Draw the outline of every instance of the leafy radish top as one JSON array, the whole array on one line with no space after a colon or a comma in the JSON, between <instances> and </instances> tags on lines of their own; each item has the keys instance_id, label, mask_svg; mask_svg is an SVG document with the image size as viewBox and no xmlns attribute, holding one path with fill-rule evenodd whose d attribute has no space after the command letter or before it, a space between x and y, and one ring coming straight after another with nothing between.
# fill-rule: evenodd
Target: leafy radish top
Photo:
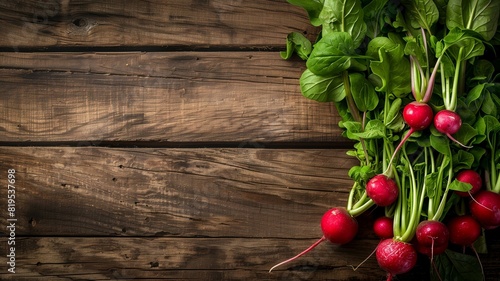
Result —
<instances>
[{"instance_id":1,"label":"leafy radish top","mask_svg":"<svg viewBox=\"0 0 500 281\"><path fill-rule=\"evenodd\" d=\"M341 119L339 125L343 130L343 135L353 143L353 148L346 153L360 161L348 171L353 181L345 209L350 216L355 217L374 207L384 208L385 216L391 219L393 239L385 243L390 247L404 247L408 259L406 264L393 265L379 260L389 277L411 269L415 252L407 245L414 240L419 224L423 221L442 222L449 217L472 213L472 217L488 229L498 227L500 210L498 195L500 191L500 88L498 71L492 62L500 48L500 32L497 32L500 12L500 1L426 0L287 0L292 4L304 8L312 25L318 27L319 36L308 38L300 32L291 32L287 39L287 49L280 54L286 59L296 54L305 61L306 68L299 80L301 92L307 98L320 102L330 102L334 104ZM443 265L457 264L452 261L436 258L437 266L450 279L465 279L458 268L450 269ZM380 249L380 256L392 261L398 258L384 253L384 249ZM462 258L462 253L448 254L447 259ZM459 171L473 171L477 174L459 175ZM468 268L470 272L482 273L479 269ZM440 244L435 250L440 253L444 250ZM461 241L454 236L452 241Z\"/></svg>"}]
</instances>

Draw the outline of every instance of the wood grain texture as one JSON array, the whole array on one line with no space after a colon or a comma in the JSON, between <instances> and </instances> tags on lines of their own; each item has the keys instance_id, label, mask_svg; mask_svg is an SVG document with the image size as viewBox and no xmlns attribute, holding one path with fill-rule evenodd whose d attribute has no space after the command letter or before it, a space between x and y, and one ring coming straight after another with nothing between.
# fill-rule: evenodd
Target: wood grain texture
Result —
<instances>
[{"instance_id":1,"label":"wood grain texture","mask_svg":"<svg viewBox=\"0 0 500 281\"><path fill-rule=\"evenodd\" d=\"M118 149L79 147L73 148L19 147L15 148L1 147L0 152L0 170L5 177L8 169L16 169L16 194L18 226L16 230L18 235L53 236L167 236L190 237L202 236L217 237L274 237L307 238L316 237L320 232L317 222L325 211L332 206L344 206L352 182L346 174L353 161L341 150L221 149ZM0 189L0 198L7 198L7 189ZM3 226L8 218L2 215L0 221Z\"/></svg>"},{"instance_id":2,"label":"wood grain texture","mask_svg":"<svg viewBox=\"0 0 500 281\"><path fill-rule=\"evenodd\" d=\"M310 280L343 280L376 281L385 280L384 273L378 266L374 257L370 258L355 271L350 267L359 265L366 255L376 247L377 240L357 240L355 244L340 246L324 243L307 255L298 260L283 266L270 273L268 271L275 263L296 254L298 250L306 248L313 240L246 238L172 238L162 237L150 238L116 237L112 238L78 237L42 237L40 238L19 238L16 243L19 266L15 275L0 271L1 280L31 281L44 280L211 280L285 280L289 281ZM415 281L428 280L429 265L427 257L419 256L419 263L410 274L397 275L397 280ZM500 278L498 259L494 259L495 253L479 256L484 262L487 281L494 281ZM0 243L4 243L5 239L0 237ZM494 251L500 250L497 244Z\"/></svg>"},{"instance_id":3,"label":"wood grain texture","mask_svg":"<svg viewBox=\"0 0 500 281\"><path fill-rule=\"evenodd\" d=\"M324 244L309 255L298 261L269 273L269 268L279 260L294 254L300 248L304 248L313 241L284 239L200 238L71 238L46 237L48 238L19 238L18 243L18 260L21 265L15 275L10 275L0 272L0 279L21 281L26 280L202 280L318 280L381 280L385 274L378 267L374 259L370 260L355 272L349 265L361 262L361 256L376 246L376 241L372 240L359 241L358 245L341 247Z\"/></svg>"},{"instance_id":4,"label":"wood grain texture","mask_svg":"<svg viewBox=\"0 0 500 281\"><path fill-rule=\"evenodd\" d=\"M52 0L44 1L31 0L27 1L0 1L0 47L16 49L22 48L79 47L146 47L154 46L163 48L167 47L210 48L265 48L282 47L287 34L292 31L305 32L314 36L315 30L311 25L304 10L289 4L284 0L256 0L252 1L234 0L176 0L172 1L150 0L137 1L115 0L103 2L84 0L73 1L65 0Z\"/></svg>"},{"instance_id":5,"label":"wood grain texture","mask_svg":"<svg viewBox=\"0 0 500 281\"><path fill-rule=\"evenodd\" d=\"M0 53L0 86L5 93L0 99L0 106L4 109L0 113L0 141L14 142L81 141L138 141L181 142L218 142L229 141L239 143L251 141L256 142L345 142L337 125L339 118L332 104L320 103L306 99L301 95L298 80L305 66L302 61L283 61L276 52L203 52L137 53Z\"/></svg>"}]
</instances>

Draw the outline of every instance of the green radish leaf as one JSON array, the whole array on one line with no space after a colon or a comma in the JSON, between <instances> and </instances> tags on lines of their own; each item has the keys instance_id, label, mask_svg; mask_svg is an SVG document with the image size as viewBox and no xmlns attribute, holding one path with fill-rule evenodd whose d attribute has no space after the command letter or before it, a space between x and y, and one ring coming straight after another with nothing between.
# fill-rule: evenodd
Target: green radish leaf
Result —
<instances>
[{"instance_id":1,"label":"green radish leaf","mask_svg":"<svg viewBox=\"0 0 500 281\"><path fill-rule=\"evenodd\" d=\"M489 61L482 59L484 60L479 60L474 63L473 74L474 72L474 79L483 82L487 82L491 81L495 72L495 68L493 64Z\"/></svg>"},{"instance_id":2,"label":"green radish leaf","mask_svg":"<svg viewBox=\"0 0 500 281\"><path fill-rule=\"evenodd\" d=\"M430 137L430 141L431 145L434 149L440 153L449 157L451 157L451 153L450 146L449 142L447 138L443 136L437 136L431 133Z\"/></svg>"},{"instance_id":3,"label":"green radish leaf","mask_svg":"<svg viewBox=\"0 0 500 281\"><path fill-rule=\"evenodd\" d=\"M294 52L303 60L307 60L308 57L312 50L312 45L310 41L306 37L300 33L294 32L288 34L286 42L286 51L279 53L283 59L287 59L291 58Z\"/></svg>"},{"instance_id":4,"label":"green radish leaf","mask_svg":"<svg viewBox=\"0 0 500 281\"><path fill-rule=\"evenodd\" d=\"M493 99L490 92L488 90L484 90L483 93L484 100L481 107L482 112L483 112L486 114L494 116L497 116L498 110L497 112L497 108Z\"/></svg>"},{"instance_id":5,"label":"green radish leaf","mask_svg":"<svg viewBox=\"0 0 500 281\"><path fill-rule=\"evenodd\" d=\"M375 109L379 103L379 99L376 93L372 84L360 73L351 73L349 77L351 88L351 93L355 103L358 110L362 112L371 111Z\"/></svg>"},{"instance_id":6,"label":"green radish leaf","mask_svg":"<svg viewBox=\"0 0 500 281\"><path fill-rule=\"evenodd\" d=\"M481 35L487 42L495 36L499 19L500 5L500 1L484 0L476 0L472 1L468 0L449 0L447 7L447 17L446 24L449 30L456 28L473 30Z\"/></svg>"},{"instance_id":7,"label":"green radish leaf","mask_svg":"<svg viewBox=\"0 0 500 281\"><path fill-rule=\"evenodd\" d=\"M388 1L389 0L373 0L367 4L363 7L364 17L364 21L367 23L373 23L367 25L367 30L366 35L373 39L378 36L383 25L383 23L381 20L383 10Z\"/></svg>"},{"instance_id":8,"label":"green radish leaf","mask_svg":"<svg viewBox=\"0 0 500 281\"><path fill-rule=\"evenodd\" d=\"M439 184L437 181L438 179L438 172L434 172L425 176L424 182L426 189L426 193L427 197L432 198L436 196L436 189Z\"/></svg>"},{"instance_id":9,"label":"green radish leaf","mask_svg":"<svg viewBox=\"0 0 500 281\"><path fill-rule=\"evenodd\" d=\"M466 97L465 102L467 106L465 107L469 110L475 115L477 114L481 107L484 100L484 96L483 93L485 90L485 84L478 84L470 90Z\"/></svg>"},{"instance_id":10,"label":"green radish leaf","mask_svg":"<svg viewBox=\"0 0 500 281\"><path fill-rule=\"evenodd\" d=\"M370 67L373 73L379 77L382 83L382 87L376 87L376 91L391 93L398 97L404 97L411 91L410 76L410 64L408 59L404 55L404 46L395 43L387 37L379 37L370 41L368 45L367 54L369 56L379 59L370 61Z\"/></svg>"},{"instance_id":11,"label":"green radish leaf","mask_svg":"<svg viewBox=\"0 0 500 281\"><path fill-rule=\"evenodd\" d=\"M401 1L406 10L406 18L410 20L410 23L413 28L419 28L421 27L431 32L431 27L438 21L439 17L439 11L435 3L431 0L403 0Z\"/></svg>"},{"instance_id":12,"label":"green radish leaf","mask_svg":"<svg viewBox=\"0 0 500 281\"><path fill-rule=\"evenodd\" d=\"M333 32L323 36L314 46L309 58L306 63L306 65L309 70L317 75L324 76L336 75L345 70L349 69L351 65L351 56L355 55L353 52L355 47L351 37L347 32Z\"/></svg>"},{"instance_id":13,"label":"green radish leaf","mask_svg":"<svg viewBox=\"0 0 500 281\"><path fill-rule=\"evenodd\" d=\"M352 140L356 140L359 141L359 137L357 134L361 132L362 132L362 125L360 122L352 121L342 121L339 123L339 127L341 128L345 128L346 130L344 133L347 138Z\"/></svg>"},{"instance_id":14,"label":"green radish leaf","mask_svg":"<svg viewBox=\"0 0 500 281\"><path fill-rule=\"evenodd\" d=\"M459 142L466 145L470 143L478 134L477 130L474 127L467 123L463 123L460 129L454 136Z\"/></svg>"},{"instance_id":15,"label":"green radish leaf","mask_svg":"<svg viewBox=\"0 0 500 281\"><path fill-rule=\"evenodd\" d=\"M478 167L481 160L481 159L486 153L486 149L482 147L474 147L470 149L469 148L469 153L471 153L474 157L474 161L472 165L474 167Z\"/></svg>"},{"instance_id":16,"label":"green radish leaf","mask_svg":"<svg viewBox=\"0 0 500 281\"><path fill-rule=\"evenodd\" d=\"M436 268L438 269L439 277L432 269L431 281L444 280L457 280L478 281L482 281L484 277L483 276L480 265L478 259L474 256L463 254L450 250L446 250L444 254L438 255L433 258L436 264Z\"/></svg>"},{"instance_id":17,"label":"green radish leaf","mask_svg":"<svg viewBox=\"0 0 500 281\"><path fill-rule=\"evenodd\" d=\"M345 98L345 92L343 84L343 80L341 76L324 77L315 74L308 69L306 69L303 73L300 78L300 86L302 94L307 98L320 102L336 102L340 101Z\"/></svg>"},{"instance_id":18,"label":"green radish leaf","mask_svg":"<svg viewBox=\"0 0 500 281\"><path fill-rule=\"evenodd\" d=\"M468 152L464 150L459 150L459 151L453 154L453 159L452 157L454 171L457 172L460 170L467 169L471 169L472 166L474 162L475 158L473 154Z\"/></svg>"},{"instance_id":19,"label":"green radish leaf","mask_svg":"<svg viewBox=\"0 0 500 281\"><path fill-rule=\"evenodd\" d=\"M481 254L487 254L488 252L488 250L486 238L484 234L484 228L483 230L483 234L479 236L477 240L473 243L473 246L476 251Z\"/></svg>"},{"instance_id":20,"label":"green radish leaf","mask_svg":"<svg viewBox=\"0 0 500 281\"><path fill-rule=\"evenodd\" d=\"M351 36L354 48L355 49L360 46L361 42L364 40L367 28L365 21L363 19L364 15L360 0L324 0L323 8L319 16L323 23L322 34L325 36L333 32L346 32Z\"/></svg>"},{"instance_id":21,"label":"green radish leaf","mask_svg":"<svg viewBox=\"0 0 500 281\"><path fill-rule=\"evenodd\" d=\"M375 139L384 138L385 136L385 127L382 121L375 119L374 120L370 120L366 125L364 131L357 133L353 133L353 135L357 136L357 137L365 139Z\"/></svg>"},{"instance_id":22,"label":"green radish leaf","mask_svg":"<svg viewBox=\"0 0 500 281\"><path fill-rule=\"evenodd\" d=\"M446 22L446 12L447 4L448 0L434 0L435 3L439 13L439 18L438 22L441 24L445 24Z\"/></svg>"},{"instance_id":23,"label":"green radish leaf","mask_svg":"<svg viewBox=\"0 0 500 281\"><path fill-rule=\"evenodd\" d=\"M396 98L391 104L387 113L385 123L386 121L386 125L390 123L399 115L400 115L400 110L402 103L402 99L400 98Z\"/></svg>"},{"instance_id":24,"label":"green radish leaf","mask_svg":"<svg viewBox=\"0 0 500 281\"><path fill-rule=\"evenodd\" d=\"M323 8L323 4L324 0L287 0L290 4L304 8L307 12L311 23L314 26L319 26L323 23L319 16Z\"/></svg>"},{"instance_id":25,"label":"green radish leaf","mask_svg":"<svg viewBox=\"0 0 500 281\"><path fill-rule=\"evenodd\" d=\"M417 38L416 37L412 37L407 39L408 40L405 46L404 51L406 55L410 55L416 58L422 68L427 66L427 59L425 55L425 49L417 42Z\"/></svg>"},{"instance_id":26,"label":"green radish leaf","mask_svg":"<svg viewBox=\"0 0 500 281\"><path fill-rule=\"evenodd\" d=\"M375 173L371 168L370 166L353 166L349 171L348 175L355 181L361 183L367 182L367 181L375 175Z\"/></svg>"},{"instance_id":27,"label":"green radish leaf","mask_svg":"<svg viewBox=\"0 0 500 281\"><path fill-rule=\"evenodd\" d=\"M472 185L469 183L462 182L455 179L450 183L449 188L451 190L463 192L466 192L472 189Z\"/></svg>"}]
</instances>

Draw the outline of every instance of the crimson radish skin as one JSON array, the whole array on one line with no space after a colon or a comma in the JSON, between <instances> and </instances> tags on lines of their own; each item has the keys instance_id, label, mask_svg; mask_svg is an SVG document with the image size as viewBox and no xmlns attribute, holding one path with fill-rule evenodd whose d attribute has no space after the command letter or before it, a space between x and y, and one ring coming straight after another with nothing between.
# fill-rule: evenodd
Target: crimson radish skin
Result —
<instances>
[{"instance_id":1,"label":"crimson radish skin","mask_svg":"<svg viewBox=\"0 0 500 281\"><path fill-rule=\"evenodd\" d=\"M471 200L469 206L472 216L476 218L483 228L488 229L492 229L497 228L500 224L500 194L491 191L483 190L478 193L474 196L474 200Z\"/></svg>"},{"instance_id":2,"label":"crimson radish skin","mask_svg":"<svg viewBox=\"0 0 500 281\"><path fill-rule=\"evenodd\" d=\"M410 129L402 139L394 151L389 162L386 172L389 170L396 155L403 145L409 138L414 132L423 130L430 126L433 120L434 114L432 108L428 104L421 102L413 101L406 105L403 109L403 118L405 122L410 128Z\"/></svg>"},{"instance_id":3,"label":"crimson radish skin","mask_svg":"<svg viewBox=\"0 0 500 281\"><path fill-rule=\"evenodd\" d=\"M405 106L403 110L403 118L406 124L408 124L413 131L418 131L423 130L430 126L433 120L433 113L432 109L428 104L414 101Z\"/></svg>"},{"instance_id":4,"label":"crimson radish skin","mask_svg":"<svg viewBox=\"0 0 500 281\"><path fill-rule=\"evenodd\" d=\"M419 244L423 246L427 246L438 247L442 245L447 245L449 240L449 231L446 225L440 221L430 220L427 220L420 222L416 229L415 235L417 240Z\"/></svg>"},{"instance_id":5,"label":"crimson radish skin","mask_svg":"<svg viewBox=\"0 0 500 281\"><path fill-rule=\"evenodd\" d=\"M462 125L462 121L460 116L456 112L449 110L440 110L434 117L434 125L437 130L442 133L446 135L449 139L463 147L469 148L471 147L466 146L455 139L452 135L458 132Z\"/></svg>"},{"instance_id":6,"label":"crimson radish skin","mask_svg":"<svg viewBox=\"0 0 500 281\"><path fill-rule=\"evenodd\" d=\"M460 117L456 112L448 110L440 110L442 111L437 112L434 118L434 125L439 132L446 134L454 134L460 130L462 123L462 121Z\"/></svg>"},{"instance_id":7,"label":"crimson radish skin","mask_svg":"<svg viewBox=\"0 0 500 281\"><path fill-rule=\"evenodd\" d=\"M473 170L464 170L462 171L461 171L457 174L456 179L461 182L468 183L472 185L472 189L467 192L455 191L456 194L462 197L468 197L475 194L480 190L481 190L483 183L480 174Z\"/></svg>"},{"instance_id":8,"label":"crimson radish skin","mask_svg":"<svg viewBox=\"0 0 500 281\"><path fill-rule=\"evenodd\" d=\"M328 241L334 244L346 244L353 240L358 231L358 224L356 219L350 215L346 209L338 207L333 207L323 214L320 224L323 233L322 237L302 252L291 258L274 265L269 271L270 272L274 269L282 265L292 261L308 253L324 241Z\"/></svg>"},{"instance_id":9,"label":"crimson radish skin","mask_svg":"<svg viewBox=\"0 0 500 281\"><path fill-rule=\"evenodd\" d=\"M321 222L321 228L325 239L329 241L334 244L345 244L353 240L356 235L358 231L358 225L357 220L348 213L346 209L342 208L332 208L325 213L322 217Z\"/></svg>"},{"instance_id":10,"label":"crimson radish skin","mask_svg":"<svg viewBox=\"0 0 500 281\"><path fill-rule=\"evenodd\" d=\"M376 258L378 263L381 268L385 270L388 274L387 280L390 281L395 275L402 274L408 272L416 265L417 259L417 252L411 244L390 238L381 241L377 247L376 252Z\"/></svg>"},{"instance_id":11,"label":"crimson radish skin","mask_svg":"<svg viewBox=\"0 0 500 281\"><path fill-rule=\"evenodd\" d=\"M469 215L464 215L458 216L452 218L447 224L450 232L450 242L457 245L464 246L471 246L479 237L481 233L481 227L478 221Z\"/></svg>"},{"instance_id":12,"label":"crimson radish skin","mask_svg":"<svg viewBox=\"0 0 500 281\"><path fill-rule=\"evenodd\" d=\"M386 239L391 238L394 236L393 227L393 219L385 216L383 216L378 218L374 221L373 228L374 232L376 236L382 239Z\"/></svg>"},{"instance_id":13,"label":"crimson radish skin","mask_svg":"<svg viewBox=\"0 0 500 281\"><path fill-rule=\"evenodd\" d=\"M366 187L366 191L367 195L371 198L376 205L384 207L390 205L395 202L397 198L399 193L399 189L395 181L383 174L379 174L371 178L367 183Z\"/></svg>"}]
</instances>

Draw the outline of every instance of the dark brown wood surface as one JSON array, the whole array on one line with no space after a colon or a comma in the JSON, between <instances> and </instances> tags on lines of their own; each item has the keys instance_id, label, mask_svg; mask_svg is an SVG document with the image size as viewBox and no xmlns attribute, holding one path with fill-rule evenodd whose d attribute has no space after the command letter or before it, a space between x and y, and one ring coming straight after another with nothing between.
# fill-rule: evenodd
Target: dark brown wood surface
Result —
<instances>
[{"instance_id":1,"label":"dark brown wood surface","mask_svg":"<svg viewBox=\"0 0 500 281\"><path fill-rule=\"evenodd\" d=\"M268 273L270 266L300 252L320 237L319 218L331 206L344 206L352 183L347 171L357 162L345 154L352 145L342 137L338 125L339 118L332 104L309 101L300 94L298 80L305 66L300 59L282 60L278 52L284 49L286 35L294 30L314 39L318 31L309 24L305 11L282 0L176 0L168 1L112 0L108 1L30 0L0 2L0 183L0 280L354 280L367 281L386 280L373 256L353 271L373 250L377 243L369 224L378 210L359 217L361 229L354 243L337 247L326 242L301 259ZM8 272L10 224L7 206L8 169L15 169L16 274ZM499 280L500 250L499 230L487 232L490 252L481 256L488 281ZM424 257L411 273L399 276L399 280L424 280L428 279L429 263Z\"/></svg>"}]
</instances>

